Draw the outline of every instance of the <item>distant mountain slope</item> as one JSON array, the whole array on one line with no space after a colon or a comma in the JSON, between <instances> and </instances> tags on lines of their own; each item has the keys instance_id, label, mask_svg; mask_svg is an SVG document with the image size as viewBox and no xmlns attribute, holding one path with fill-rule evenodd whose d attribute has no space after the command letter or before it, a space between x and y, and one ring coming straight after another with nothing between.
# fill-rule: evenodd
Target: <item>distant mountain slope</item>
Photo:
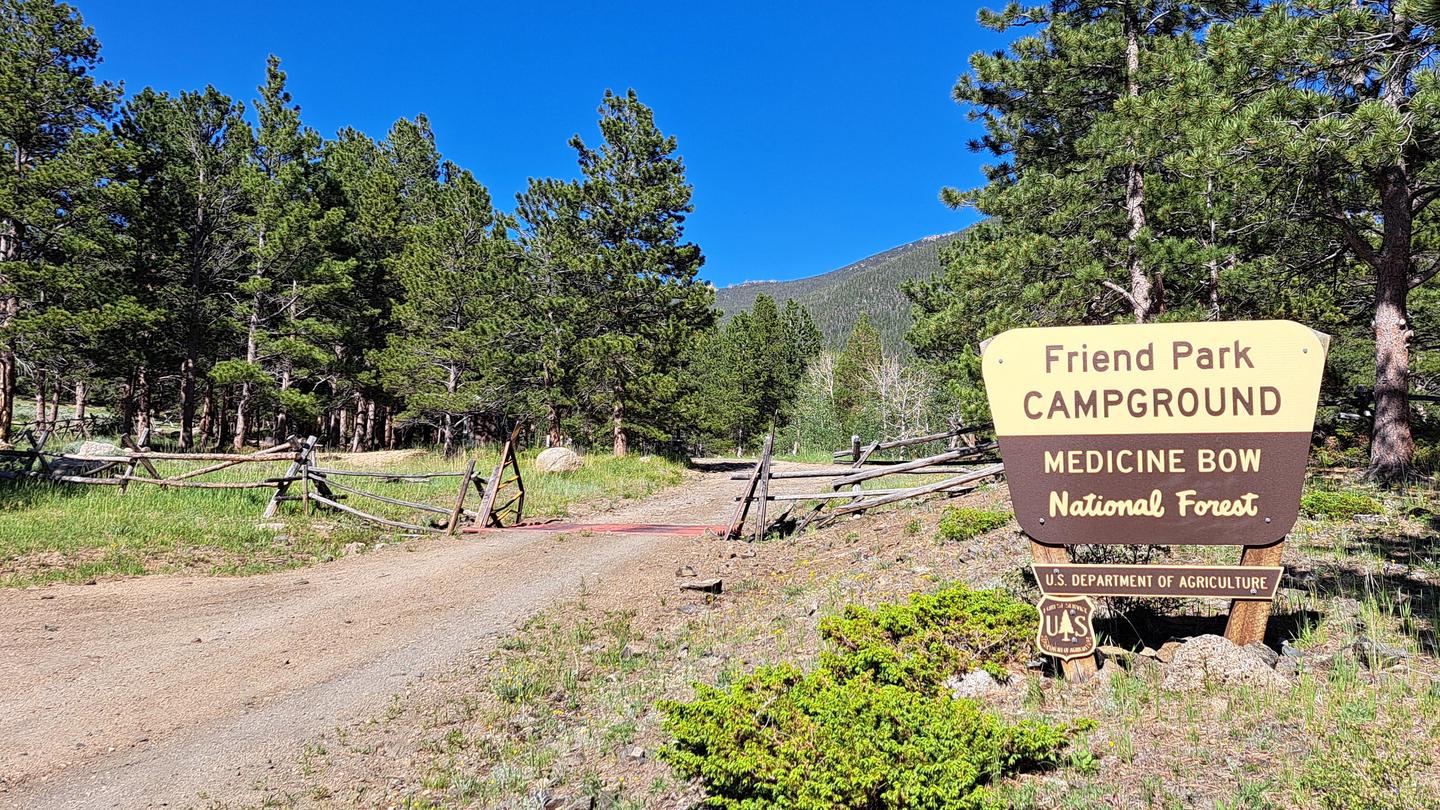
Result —
<instances>
[{"instance_id":1,"label":"distant mountain slope","mask_svg":"<svg viewBox=\"0 0 1440 810\"><path fill-rule=\"evenodd\" d=\"M927 237L887 250L825 274L785 282L749 282L717 290L717 304L726 315L748 310L760 293L769 295L782 305L792 298L807 307L824 335L827 347L840 348L861 311L867 312L881 334L886 350L907 355L911 352L903 337L911 323L909 302L900 291L901 282L931 276L941 268L937 249L959 236L960 232Z\"/></svg>"}]
</instances>

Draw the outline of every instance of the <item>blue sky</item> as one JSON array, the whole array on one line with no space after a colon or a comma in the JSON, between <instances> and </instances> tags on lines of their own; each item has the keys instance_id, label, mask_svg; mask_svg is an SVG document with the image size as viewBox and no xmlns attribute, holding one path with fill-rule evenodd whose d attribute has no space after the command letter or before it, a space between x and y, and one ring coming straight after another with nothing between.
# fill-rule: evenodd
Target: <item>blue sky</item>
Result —
<instances>
[{"instance_id":1,"label":"blue sky","mask_svg":"<svg viewBox=\"0 0 1440 810\"><path fill-rule=\"evenodd\" d=\"M605 89L633 87L655 111L661 128L677 137L695 189L695 208L687 233L708 255L702 275L720 286L743 281L811 276L922 236L958 229L973 221L973 213L950 211L936 200L941 185L977 186L984 158L965 146L979 132L948 94L972 51L1000 47L999 37L975 24L977 5L962 3L716 3L712 4L381 2L371 0L217 3L146 0L71 0L97 32L105 61L100 74L134 91L148 85L169 92L212 85L236 98L253 99L268 53L279 54L306 123L328 136L348 124L379 138L398 116L429 115L444 155L474 172L506 210L529 176L573 176L576 172L570 134L596 141L595 110Z\"/></svg>"}]
</instances>

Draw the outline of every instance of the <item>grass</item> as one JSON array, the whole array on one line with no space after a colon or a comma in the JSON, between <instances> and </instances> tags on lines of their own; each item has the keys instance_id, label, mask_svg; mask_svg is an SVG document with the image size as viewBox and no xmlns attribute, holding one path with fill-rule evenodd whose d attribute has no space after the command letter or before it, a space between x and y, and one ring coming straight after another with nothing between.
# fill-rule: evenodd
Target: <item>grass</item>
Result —
<instances>
[{"instance_id":1,"label":"grass","mask_svg":"<svg viewBox=\"0 0 1440 810\"><path fill-rule=\"evenodd\" d=\"M123 494L113 487L28 482L0 485L0 588L58 582L87 582L102 577L181 571L221 574L254 574L330 560L342 554L350 543L370 544L404 539L406 534L331 511L317 510L307 518L296 503L285 504L273 522L261 518L270 490L167 489L135 483ZM581 471L540 476L533 468L534 452L520 457L526 485L525 517L560 517L575 505L603 503L644 497L683 478L682 466L661 458L644 456L592 456ZM353 478L345 482L395 498L446 506L455 502L457 478L439 477L422 482L388 482L381 479ZM390 461L372 470L401 473L459 471L472 457L487 477L497 458L495 452L480 452L465 458L447 458L433 451L373 456ZM283 474L289 460L241 465L199 479L207 481L252 481ZM414 523L429 517L410 509L352 496L346 502L382 516ZM190 461L157 465L162 476L198 466ZM328 461L322 456L320 464L344 469L368 462ZM478 507L479 497L472 489L468 506Z\"/></svg>"}]
</instances>

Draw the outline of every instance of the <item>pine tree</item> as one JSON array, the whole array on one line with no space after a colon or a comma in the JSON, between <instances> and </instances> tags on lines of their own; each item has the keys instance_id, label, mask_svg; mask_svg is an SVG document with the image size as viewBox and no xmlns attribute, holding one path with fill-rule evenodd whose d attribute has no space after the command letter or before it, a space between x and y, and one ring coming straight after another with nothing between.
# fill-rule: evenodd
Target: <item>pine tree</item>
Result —
<instances>
[{"instance_id":1,"label":"pine tree","mask_svg":"<svg viewBox=\"0 0 1440 810\"><path fill-rule=\"evenodd\" d=\"M243 107L211 87L202 92L184 92L174 97L146 88L125 104L117 131L135 156L134 177L140 200L128 230L136 243L128 266L136 288L143 291L142 303L163 316L150 331L134 336L146 348L140 361L129 371L121 399L125 430L147 428L154 408L155 381L164 368L177 370L182 380L211 368L237 333L232 303L245 272L244 218L248 203L242 177L253 142L250 128L243 118ZM229 383L223 368L209 371L218 383Z\"/></svg>"},{"instance_id":2,"label":"pine tree","mask_svg":"<svg viewBox=\"0 0 1440 810\"><path fill-rule=\"evenodd\" d=\"M245 321L244 353L234 361L245 365L236 410L235 446L243 446L258 393L273 391L278 411L272 427L278 435L286 434L295 415L312 420L319 409L315 397L295 386L328 362L326 346L340 335L328 316L351 291L346 265L325 255L323 234L344 219L341 211L323 209L318 192L321 137L301 123L298 106L293 104L278 57L272 55L267 62L266 80L255 103L258 124L253 156L247 168L245 185L251 207L247 222L250 274L241 287L239 314ZM189 428L192 397L185 395L182 372L182 441Z\"/></svg>"},{"instance_id":3,"label":"pine tree","mask_svg":"<svg viewBox=\"0 0 1440 810\"><path fill-rule=\"evenodd\" d=\"M869 377L870 370L879 366L882 360L882 350L879 333L871 324L868 314L862 312L836 360L834 374L837 419L844 431L852 434L871 435L878 429L873 411L869 407L873 402L873 391Z\"/></svg>"},{"instance_id":4,"label":"pine tree","mask_svg":"<svg viewBox=\"0 0 1440 810\"><path fill-rule=\"evenodd\" d=\"M350 282L346 295L334 297L328 323L333 333L322 376L313 389L326 418L323 431L331 443L340 444L347 440L340 429L342 421L351 424L350 446L364 448L381 443L391 447L398 439L394 417L403 404L381 384L371 360L392 335L391 304L401 293L391 271L408 238L402 217L401 184L382 145L352 129L345 129L324 147L320 168L322 206L341 215L339 223L328 219L325 231L326 256ZM375 404L375 420L366 419L365 430L354 430L352 421L341 417L362 401Z\"/></svg>"},{"instance_id":5,"label":"pine tree","mask_svg":"<svg viewBox=\"0 0 1440 810\"><path fill-rule=\"evenodd\" d=\"M0 165L0 442L10 439L16 397L20 327L42 298L37 291L62 267L77 268L76 258L93 258L97 246L95 228L104 226L103 209L113 203L105 198L119 189L107 190L98 181L105 177L111 146L101 130L119 96L118 88L94 79L92 72L100 61L100 43L73 7L50 0L0 0ZM71 291L87 289L72 277Z\"/></svg>"},{"instance_id":6,"label":"pine tree","mask_svg":"<svg viewBox=\"0 0 1440 810\"><path fill-rule=\"evenodd\" d=\"M700 381L706 417L702 427L709 436L727 438L740 454L748 443L768 431L771 426L784 427L793 409L808 362L819 354L820 334L805 308L791 300L782 313L769 295L759 294L749 312L738 313L727 320L707 338L691 364L693 378Z\"/></svg>"},{"instance_id":7,"label":"pine tree","mask_svg":"<svg viewBox=\"0 0 1440 810\"><path fill-rule=\"evenodd\" d=\"M660 440L674 439L676 431L659 425L668 405L677 402L682 386L679 377L687 351L715 319L712 287L696 279L703 257L698 246L684 241L684 220L692 210L691 192L674 137L664 135L655 125L653 113L632 90L623 96L607 91L599 110L603 143L593 151L577 136L570 142L579 155L586 222L597 249L583 264L589 302L579 316L588 327L577 343L585 379L592 385L591 400L606 412L614 455L626 455L632 431L639 429Z\"/></svg>"},{"instance_id":8,"label":"pine tree","mask_svg":"<svg viewBox=\"0 0 1440 810\"><path fill-rule=\"evenodd\" d=\"M975 54L954 95L987 130L972 146L1000 159L985 170L987 185L970 191L944 190L944 202L972 206L988 217L942 251L944 272L930 281L906 286L919 311L909 338L919 354L949 382L948 395L970 419L982 419L986 407L978 396L980 341L1015 326L1219 317L1222 274L1237 280L1232 312L1253 311L1251 298L1275 295L1274 274L1256 241L1277 231L1255 229L1271 212L1261 184L1235 168L1236 129L1225 120L1242 88L1223 82L1204 62L1204 35L1213 25L1246 9L1237 1L1118 3L1102 0L983 12L981 22L999 31L1029 29L1003 52Z\"/></svg>"},{"instance_id":9,"label":"pine tree","mask_svg":"<svg viewBox=\"0 0 1440 810\"><path fill-rule=\"evenodd\" d=\"M713 330L698 346L688 364L695 379L699 380L704 403L704 414L700 427L704 438L727 442L737 455L743 454L746 445L762 427L755 401L754 376L757 372L751 339L750 314L738 313Z\"/></svg>"},{"instance_id":10,"label":"pine tree","mask_svg":"<svg viewBox=\"0 0 1440 810\"><path fill-rule=\"evenodd\" d=\"M1431 113L1440 97L1433 63L1434 29L1411 17L1411 6L1403 2L1345 3L1334 0L1318 4L1275 3L1259 14L1216 29L1209 44L1211 60L1238 80L1248 79L1256 85L1242 113L1250 125L1246 156L1251 168L1276 176L1276 183L1290 186L1304 207L1299 216L1325 225L1331 237L1314 246L1320 253L1336 243L1372 278L1374 296L1371 308L1375 356L1375 402L1370 471L1379 480L1392 482L1405 477L1414 451L1409 400L1411 343L1415 328L1409 312L1410 292L1440 273L1440 261L1434 260L1437 219L1431 204L1440 193L1439 122Z\"/></svg>"},{"instance_id":11,"label":"pine tree","mask_svg":"<svg viewBox=\"0 0 1440 810\"><path fill-rule=\"evenodd\" d=\"M515 379L534 381L532 389L514 392L519 396L534 396L543 415L547 442L553 446L565 440L564 419L581 401L575 372L582 362L577 355L577 340L588 328L578 315L586 311L588 296L584 260L598 252L598 246L584 219L584 190L576 183L549 179L531 180L526 191L517 196L516 219L523 258L517 280L524 286L514 294L513 314L519 328L513 345L521 356Z\"/></svg>"},{"instance_id":12,"label":"pine tree","mask_svg":"<svg viewBox=\"0 0 1440 810\"><path fill-rule=\"evenodd\" d=\"M396 329L376 359L386 386L403 399L410 414L434 421L446 455L458 452L467 422L473 431L476 415L503 409L502 386L495 376L496 356L503 348L500 300L496 293L505 287L504 276L514 272L515 253L486 189L464 170L440 157L424 117L415 122L399 121L391 132L390 146L410 220L408 241L393 269L401 293L392 308Z\"/></svg>"}]
</instances>

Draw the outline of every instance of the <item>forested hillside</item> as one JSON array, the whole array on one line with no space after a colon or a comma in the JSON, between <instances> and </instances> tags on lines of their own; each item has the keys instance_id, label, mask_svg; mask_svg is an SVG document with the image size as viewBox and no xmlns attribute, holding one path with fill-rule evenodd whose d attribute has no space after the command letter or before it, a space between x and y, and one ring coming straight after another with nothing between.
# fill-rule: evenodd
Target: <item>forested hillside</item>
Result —
<instances>
[{"instance_id":1,"label":"forested hillside","mask_svg":"<svg viewBox=\"0 0 1440 810\"><path fill-rule=\"evenodd\" d=\"M782 305L792 300L807 308L821 332L826 349L839 349L844 343L860 314L867 313L881 337L884 350L904 355L911 352L903 336L911 325L911 305L900 290L903 282L930 277L941 269L939 249L959 236L959 232L926 237L885 251L821 275L784 282L749 282L717 290L717 304L725 315L750 310L759 294L767 295Z\"/></svg>"}]
</instances>

